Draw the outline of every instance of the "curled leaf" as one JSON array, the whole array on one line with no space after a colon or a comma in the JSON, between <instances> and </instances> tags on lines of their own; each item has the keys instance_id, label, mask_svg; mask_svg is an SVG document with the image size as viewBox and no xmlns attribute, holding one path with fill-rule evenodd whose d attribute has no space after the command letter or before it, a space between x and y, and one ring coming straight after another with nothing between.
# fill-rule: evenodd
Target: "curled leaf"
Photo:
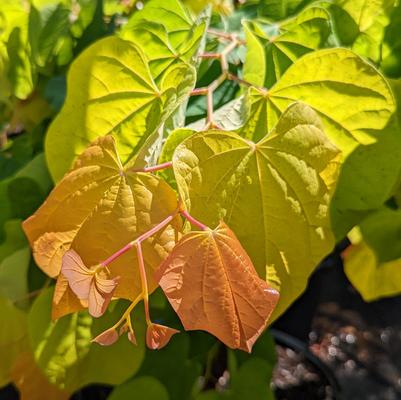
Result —
<instances>
[{"instance_id":1,"label":"curled leaf","mask_svg":"<svg viewBox=\"0 0 401 400\"><path fill-rule=\"evenodd\" d=\"M173 335L180 332L178 330L159 324L152 323L147 327L146 338L146 343L148 347L153 350L159 350L167 345Z\"/></svg>"},{"instance_id":2,"label":"curled leaf","mask_svg":"<svg viewBox=\"0 0 401 400\"><path fill-rule=\"evenodd\" d=\"M179 316L186 330L192 330L201 329L210 332L231 348L238 348L250 352L253 345L266 326L268 320L277 303L279 296L278 292L270 287L264 280L259 277L249 257L234 234L225 223L221 222L215 230L189 233L182 238L155 274L170 303Z\"/></svg>"},{"instance_id":3,"label":"curled leaf","mask_svg":"<svg viewBox=\"0 0 401 400\"><path fill-rule=\"evenodd\" d=\"M87 268L84 264L80 256L73 250L68 250L64 255L62 259L62 273L67 279L70 287L80 300L87 300L89 312L93 317L100 317L105 311L110 302L118 283L119 278L107 279L104 269L99 269L99 271Z\"/></svg>"},{"instance_id":4,"label":"curled leaf","mask_svg":"<svg viewBox=\"0 0 401 400\"><path fill-rule=\"evenodd\" d=\"M113 328L111 328L103 332L94 338L93 340L91 341L97 343L103 346L108 346L113 344L118 340L119 336L118 332Z\"/></svg>"},{"instance_id":5,"label":"curled leaf","mask_svg":"<svg viewBox=\"0 0 401 400\"><path fill-rule=\"evenodd\" d=\"M136 338L135 333L130 322L126 322L120 329L119 334L119 336L121 336L126 333L127 333L128 340L132 343L132 344L137 345L137 341Z\"/></svg>"}]
</instances>

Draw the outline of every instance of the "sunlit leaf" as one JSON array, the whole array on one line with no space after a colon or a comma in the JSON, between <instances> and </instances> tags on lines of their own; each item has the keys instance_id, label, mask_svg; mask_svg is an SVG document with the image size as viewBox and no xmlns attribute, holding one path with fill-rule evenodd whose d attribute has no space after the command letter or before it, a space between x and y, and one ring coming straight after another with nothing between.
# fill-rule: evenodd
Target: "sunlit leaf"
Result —
<instances>
[{"instance_id":1,"label":"sunlit leaf","mask_svg":"<svg viewBox=\"0 0 401 400\"><path fill-rule=\"evenodd\" d=\"M255 144L232 133L220 131L210 131L194 135L177 147L173 159L175 175L181 196L192 215L213 228L222 220L231 227L250 256L259 275L269 280L280 292L280 300L274 312L274 318L281 314L305 288L309 276L319 261L331 250L333 243L328 212L331 197L336 181L338 166L338 149L326 138L317 114L306 105L294 104L284 113L274 130L270 132L254 132L253 137L266 136Z\"/></svg>"},{"instance_id":2,"label":"sunlit leaf","mask_svg":"<svg viewBox=\"0 0 401 400\"><path fill-rule=\"evenodd\" d=\"M401 157L401 143L398 128L391 119L395 110L395 101L389 85L378 71L351 51L344 49L328 49L315 51L304 56L293 64L276 84L266 94L252 89L248 95L250 120L240 133L251 140L258 140L274 125L281 114L291 103L298 100L304 102L313 108L322 120L325 132L332 141L343 153L343 165L336 193L333 201L332 218L333 228L338 238L343 237L351 227L343 216L348 211L363 211L379 207L390 195L398 176L400 165L396 160Z\"/></svg>"},{"instance_id":3,"label":"sunlit leaf","mask_svg":"<svg viewBox=\"0 0 401 400\"><path fill-rule=\"evenodd\" d=\"M63 108L51 125L47 134L45 144L47 161L53 178L58 181L70 167L76 155L81 153L91 141L100 136L111 134L118 138L118 149L123 163L133 157L146 140L175 109L194 86L194 69L183 62L172 65L159 84L155 84L148 66L147 58L134 43L115 37L108 37L93 44L77 57L71 66L67 81L67 96Z\"/></svg>"},{"instance_id":4,"label":"sunlit leaf","mask_svg":"<svg viewBox=\"0 0 401 400\"><path fill-rule=\"evenodd\" d=\"M252 262L231 230L222 221L216 229L200 232L191 232L185 235L175 247L156 273L159 283L174 309L179 316L186 330L205 330L213 334L231 348L238 348L250 352L253 345L265 327L279 297L277 292L258 276Z\"/></svg>"},{"instance_id":5,"label":"sunlit leaf","mask_svg":"<svg viewBox=\"0 0 401 400\"><path fill-rule=\"evenodd\" d=\"M247 48L246 59L244 65L244 79L252 83L257 86L270 88L294 62L303 55L321 47L327 39L329 32L329 14L324 9L317 7L312 7L307 9L292 19L283 22L278 24L268 25L263 25L255 21L248 21L244 23L244 30L246 34Z\"/></svg>"},{"instance_id":6,"label":"sunlit leaf","mask_svg":"<svg viewBox=\"0 0 401 400\"><path fill-rule=\"evenodd\" d=\"M60 274L62 255L71 248L79 254L86 266L97 265L128 243L160 222L177 208L176 194L167 184L152 174L132 172L123 168L116 151L115 142L112 136L106 136L98 139L78 158L73 168L53 190L46 201L34 215L24 222L24 230L30 242L35 260L40 268L51 277L56 277ZM150 288L152 291L156 286L151 273L157 267L174 245L176 238L176 229L180 229L181 220L177 217L173 222L174 227L170 225L142 244ZM142 291L135 251L130 251L119 258L110 265L111 279L120 276L121 280L113 295L134 300ZM68 297L68 286L61 282L58 286L56 305L60 309L54 313L59 316L76 310L76 303L69 309L70 301L62 300L62 289Z\"/></svg>"},{"instance_id":7,"label":"sunlit leaf","mask_svg":"<svg viewBox=\"0 0 401 400\"><path fill-rule=\"evenodd\" d=\"M168 67L180 60L195 63L195 56L198 52L200 43L204 36L207 24L207 16L203 15L198 18L194 18L185 7L180 0L149 0L142 10L134 13L122 30L120 34L122 38L133 41L137 45L142 48L149 61L149 66L153 76L156 80L165 73Z\"/></svg>"},{"instance_id":8,"label":"sunlit leaf","mask_svg":"<svg viewBox=\"0 0 401 400\"><path fill-rule=\"evenodd\" d=\"M370 0L367 2L364 0L334 0L329 9L333 17L334 30L340 42L340 44L352 48L355 52L376 62L380 61L381 57L382 43L384 37L385 29L390 22L390 17L395 0Z\"/></svg>"}]
</instances>

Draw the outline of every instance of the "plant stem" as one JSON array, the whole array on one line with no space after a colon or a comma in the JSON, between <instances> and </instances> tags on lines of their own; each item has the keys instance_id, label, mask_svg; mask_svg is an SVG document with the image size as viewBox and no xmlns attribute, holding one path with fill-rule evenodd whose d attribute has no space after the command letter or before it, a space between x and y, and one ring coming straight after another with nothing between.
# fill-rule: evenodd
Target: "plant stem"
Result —
<instances>
[{"instance_id":1,"label":"plant stem","mask_svg":"<svg viewBox=\"0 0 401 400\"><path fill-rule=\"evenodd\" d=\"M130 250L130 249L136 245L136 243L140 243L147 239L156 233L172 221L179 211L177 208L172 214L168 215L165 219L149 230L141 235L135 240L130 242L99 264L102 268L108 265L123 254Z\"/></svg>"},{"instance_id":2,"label":"plant stem","mask_svg":"<svg viewBox=\"0 0 401 400\"><path fill-rule=\"evenodd\" d=\"M153 166L141 168L139 169L130 169L130 171L135 172L153 172L169 168L173 167L172 166L172 161L168 161L170 162L167 162Z\"/></svg>"},{"instance_id":3,"label":"plant stem","mask_svg":"<svg viewBox=\"0 0 401 400\"><path fill-rule=\"evenodd\" d=\"M202 223L189 214L187 211L181 209L180 214L183 216L193 225L197 227L202 230L210 230L210 228L206 225Z\"/></svg>"},{"instance_id":4,"label":"plant stem","mask_svg":"<svg viewBox=\"0 0 401 400\"><path fill-rule=\"evenodd\" d=\"M136 243L138 262L140 275L141 279L142 289L142 297L144 301L145 316L147 325L153 324L152 323L150 318L149 305L149 299L147 279L146 273L143 256L141 242Z\"/></svg>"}]
</instances>

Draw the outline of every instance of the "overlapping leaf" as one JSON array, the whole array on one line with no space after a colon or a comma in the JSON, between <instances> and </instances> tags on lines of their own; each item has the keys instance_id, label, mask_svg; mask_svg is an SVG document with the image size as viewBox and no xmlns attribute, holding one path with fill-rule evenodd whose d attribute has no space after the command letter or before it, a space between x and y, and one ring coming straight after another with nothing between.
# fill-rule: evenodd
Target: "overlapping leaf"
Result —
<instances>
[{"instance_id":1,"label":"overlapping leaf","mask_svg":"<svg viewBox=\"0 0 401 400\"><path fill-rule=\"evenodd\" d=\"M151 72L156 81L171 65L180 60L187 62L195 63L200 44L206 31L207 22L207 18L204 14L195 20L180 0L150 0L141 11L134 13L122 30L120 34L122 38L133 41L137 45L142 48L148 59Z\"/></svg>"},{"instance_id":2,"label":"overlapping leaf","mask_svg":"<svg viewBox=\"0 0 401 400\"><path fill-rule=\"evenodd\" d=\"M400 239L401 223L401 211L384 208L373 213L363 220L360 226L354 229L349 235L352 245L344 253L344 267L346 275L353 285L359 292L366 301L372 301L383 297L394 296L401 293L401 243Z\"/></svg>"},{"instance_id":3,"label":"overlapping leaf","mask_svg":"<svg viewBox=\"0 0 401 400\"><path fill-rule=\"evenodd\" d=\"M46 139L46 158L53 178L58 181L70 167L76 155L81 153L91 141L100 136L111 134L118 138L118 147L123 163L133 157L146 140L182 101L192 88L195 80L193 68L183 62L174 64L163 77L157 86L152 77L145 54L134 43L115 37L108 37L97 42L84 51L73 63L68 74L67 97L64 106L50 127Z\"/></svg>"},{"instance_id":4,"label":"overlapping leaf","mask_svg":"<svg viewBox=\"0 0 401 400\"><path fill-rule=\"evenodd\" d=\"M345 46L350 47L359 54L377 62L381 60L382 43L385 32L385 28L389 25L391 13L395 2L394 0L369 0L368 2L364 0L334 0L329 9L333 17L334 27L335 32L341 44Z\"/></svg>"},{"instance_id":5,"label":"overlapping leaf","mask_svg":"<svg viewBox=\"0 0 401 400\"><path fill-rule=\"evenodd\" d=\"M246 59L244 65L244 79L252 83L257 86L270 88L278 80L290 65L303 55L321 47L328 37L329 31L329 14L324 9L317 7L312 7L307 9L294 18L278 24L265 25L252 21L248 21L244 23L244 30L246 34L247 48Z\"/></svg>"},{"instance_id":6,"label":"overlapping leaf","mask_svg":"<svg viewBox=\"0 0 401 400\"><path fill-rule=\"evenodd\" d=\"M177 206L177 200L174 191L165 183L152 174L131 172L124 169L118 156L113 136L106 136L96 140L77 160L73 168L53 190L46 201L33 216L24 222L24 230L30 242L35 260L41 269L53 278L60 274L61 258L70 247L77 252L87 267L96 265L152 227L174 211ZM121 281L115 292L115 296L133 300L142 292L135 251L123 255L110 265L111 277L121 276ZM177 233L174 226L170 225L143 244L146 268L149 273L149 282L151 291L155 286L151 272L157 267L174 245ZM57 312L56 317L80 308L64 277L60 275L55 298ZM180 219L176 218L173 222L175 228L180 229Z\"/></svg>"},{"instance_id":7,"label":"overlapping leaf","mask_svg":"<svg viewBox=\"0 0 401 400\"><path fill-rule=\"evenodd\" d=\"M294 14L311 2L311 0L261 0L260 5L260 14L270 19L277 20L282 20Z\"/></svg>"},{"instance_id":8,"label":"overlapping leaf","mask_svg":"<svg viewBox=\"0 0 401 400\"><path fill-rule=\"evenodd\" d=\"M190 232L181 239L156 273L156 277L175 311L179 316L186 330L194 330L201 329L210 332L231 348L238 348L250 352L254 343L263 331L279 297L277 292L258 276L252 262L233 233L223 221L216 229L200 232Z\"/></svg>"},{"instance_id":9,"label":"overlapping leaf","mask_svg":"<svg viewBox=\"0 0 401 400\"><path fill-rule=\"evenodd\" d=\"M338 149L325 137L317 114L306 105L296 104L289 107L271 133L255 132L254 137L265 136L256 144L244 139L233 133L214 130L192 136L176 148L173 160L174 170L181 197L192 214L210 227L214 227L223 219L235 233L250 256L260 276L266 278L280 290L280 301L274 313L275 318L304 290L308 277L320 259L331 250L333 243L328 212L331 195L336 181L338 165Z\"/></svg>"},{"instance_id":10,"label":"overlapping leaf","mask_svg":"<svg viewBox=\"0 0 401 400\"><path fill-rule=\"evenodd\" d=\"M396 182L400 165L397 160L401 155L401 142L398 132L398 128L391 119L395 110L395 101L389 85L376 69L348 49L326 49L307 54L293 64L267 94L251 88L248 99L248 105L250 118L240 134L252 140L259 140L267 130L271 128L288 105L297 100L307 103L317 112L323 123L326 134L343 153L344 162L333 205L333 227L338 237L343 237L352 225L344 216L347 211L367 210L378 207L388 198Z\"/></svg>"}]
</instances>

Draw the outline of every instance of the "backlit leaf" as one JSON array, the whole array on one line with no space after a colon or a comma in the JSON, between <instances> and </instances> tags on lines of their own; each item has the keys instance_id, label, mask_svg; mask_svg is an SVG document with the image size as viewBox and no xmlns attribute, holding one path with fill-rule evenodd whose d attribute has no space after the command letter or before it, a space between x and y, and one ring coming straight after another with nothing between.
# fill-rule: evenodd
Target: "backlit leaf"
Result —
<instances>
[{"instance_id":1,"label":"backlit leaf","mask_svg":"<svg viewBox=\"0 0 401 400\"><path fill-rule=\"evenodd\" d=\"M293 102L298 100L304 102L313 108L322 120L325 132L332 141L343 153L343 165L336 193L333 201L332 218L333 228L338 238L343 237L352 225L347 227L343 215L348 211L363 211L379 207L390 195L397 179L400 165L396 160L401 156L401 143L397 128L391 120L395 107L395 101L389 85L376 69L348 49L326 49L307 54L293 64L273 87L266 93L251 89L248 96L250 120L240 133L250 140L259 140L266 132L272 128L283 111Z\"/></svg>"},{"instance_id":2,"label":"backlit leaf","mask_svg":"<svg viewBox=\"0 0 401 400\"><path fill-rule=\"evenodd\" d=\"M317 7L313 7L305 10L294 18L277 24L265 26L255 21L248 21L244 23L244 30L246 34L247 48L246 59L244 65L244 79L252 83L257 86L270 88L282 75L291 64L303 55L321 47L327 39L329 32L329 14L324 9Z\"/></svg>"},{"instance_id":3,"label":"backlit leaf","mask_svg":"<svg viewBox=\"0 0 401 400\"><path fill-rule=\"evenodd\" d=\"M207 17L203 15L195 19L189 12L180 0L149 0L143 9L133 14L126 25L123 28L120 35L123 39L130 40L142 48L149 61L149 66L153 77L157 80L168 68L179 60L187 62L195 63L195 56L199 49L200 43L205 33L207 24Z\"/></svg>"},{"instance_id":4,"label":"backlit leaf","mask_svg":"<svg viewBox=\"0 0 401 400\"><path fill-rule=\"evenodd\" d=\"M334 0L329 9L333 17L334 30L340 42L340 44L352 48L355 52L376 62L380 61L381 57L381 48L386 26L389 25L391 12L395 2L394 0L369 0L368 2L364 0Z\"/></svg>"},{"instance_id":5,"label":"backlit leaf","mask_svg":"<svg viewBox=\"0 0 401 400\"><path fill-rule=\"evenodd\" d=\"M163 325L152 323L147 327L146 338L146 342L149 349L155 350L159 350L167 345L173 335L180 332L177 330Z\"/></svg>"},{"instance_id":6,"label":"backlit leaf","mask_svg":"<svg viewBox=\"0 0 401 400\"><path fill-rule=\"evenodd\" d=\"M160 83L156 85L149 70L148 61L144 54L134 43L115 37L108 37L95 43L81 53L72 64L67 78L67 97L61 111L50 126L45 143L47 161L53 178L58 181L70 167L76 155L80 154L95 138L108 134L114 135L118 139L118 149L123 163L133 157L146 140L176 108L193 87L195 78L193 68L183 62L174 64L164 76Z\"/></svg>"},{"instance_id":7,"label":"backlit leaf","mask_svg":"<svg viewBox=\"0 0 401 400\"><path fill-rule=\"evenodd\" d=\"M29 332L36 362L50 382L67 391L72 391L91 383L101 383L114 385L122 383L138 370L144 355L144 324L143 317L136 312L132 318L138 338L138 346L133 346L124 335L112 346L100 346L91 340L111 326L119 319L126 307L122 302L117 303L112 312L108 310L101 319L94 319L86 312L81 312L66 316L56 321L51 321L51 313L53 290L48 288L35 300L29 315ZM129 362L120 362L128 358Z\"/></svg>"},{"instance_id":8,"label":"backlit leaf","mask_svg":"<svg viewBox=\"0 0 401 400\"><path fill-rule=\"evenodd\" d=\"M87 266L97 265L128 243L160 222L177 208L176 194L167 184L152 174L132 172L123 168L117 153L113 136L107 136L98 139L78 158L72 169L54 189L46 201L32 217L25 221L23 227L33 250L34 257L39 267L51 277L56 277L60 274L62 255L71 248L78 254ZM150 290L156 287L152 274L174 245L176 238L176 229L180 229L181 221L177 216L172 224L143 243L143 248ZM120 276L121 280L115 291L115 296L134 300L142 291L136 255L135 251L130 251L120 257L110 265L111 279ZM77 310L77 304L63 298L63 293L71 299L71 294L61 275L56 290L55 304L58 308L54 314L58 316Z\"/></svg>"},{"instance_id":9,"label":"backlit leaf","mask_svg":"<svg viewBox=\"0 0 401 400\"><path fill-rule=\"evenodd\" d=\"M12 367L11 374L14 385L17 387L20 395L20 400L40 400L47 399L68 400L71 394L58 388L49 382L36 363L31 352L27 351L20 354Z\"/></svg>"},{"instance_id":10,"label":"backlit leaf","mask_svg":"<svg viewBox=\"0 0 401 400\"><path fill-rule=\"evenodd\" d=\"M258 276L252 262L231 230L222 221L216 229L199 232L191 232L185 235L175 247L156 273L159 283L174 309L179 316L186 330L206 330L214 335L231 348L238 348L250 352L253 345L266 326L279 297L277 292Z\"/></svg>"},{"instance_id":11,"label":"backlit leaf","mask_svg":"<svg viewBox=\"0 0 401 400\"><path fill-rule=\"evenodd\" d=\"M176 148L173 160L174 170L181 197L193 216L214 228L222 219L231 227L250 256L259 275L269 280L280 292L280 300L274 312L274 318L283 312L305 288L309 276L319 261L331 250L333 243L328 212L331 197L336 181L338 165L338 150L327 138L323 132L319 118L313 110L305 105L297 103L288 108L272 132L255 132L252 137L264 137L255 144L233 133L213 130L193 135Z\"/></svg>"}]
</instances>

